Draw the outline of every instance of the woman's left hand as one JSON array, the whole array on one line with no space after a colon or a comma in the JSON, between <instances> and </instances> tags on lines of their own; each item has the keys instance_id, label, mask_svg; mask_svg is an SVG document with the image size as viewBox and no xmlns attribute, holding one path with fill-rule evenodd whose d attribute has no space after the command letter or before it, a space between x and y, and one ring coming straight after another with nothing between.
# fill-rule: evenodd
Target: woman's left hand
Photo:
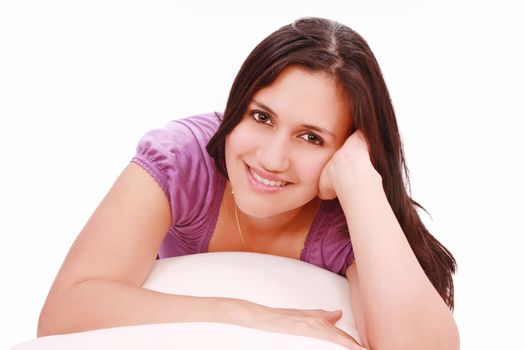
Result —
<instances>
[{"instance_id":1,"label":"woman's left hand","mask_svg":"<svg viewBox=\"0 0 525 350\"><path fill-rule=\"evenodd\" d=\"M321 173L319 184L319 197L324 200L333 199L337 197L337 191L344 187L347 188L346 184L350 184L364 177L375 176L380 176L371 163L368 143L365 136L359 128L349 136L341 148L338 149L327 163Z\"/></svg>"}]
</instances>

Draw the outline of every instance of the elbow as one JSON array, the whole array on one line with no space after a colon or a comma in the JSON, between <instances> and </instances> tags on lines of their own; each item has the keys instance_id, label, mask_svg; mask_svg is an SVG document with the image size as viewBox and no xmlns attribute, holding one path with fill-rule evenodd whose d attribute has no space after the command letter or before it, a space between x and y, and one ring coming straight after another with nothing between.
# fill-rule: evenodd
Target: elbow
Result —
<instances>
[{"instance_id":1,"label":"elbow","mask_svg":"<svg viewBox=\"0 0 525 350\"><path fill-rule=\"evenodd\" d=\"M38 319L37 332L37 337L42 337L70 333L74 332L76 323L75 316L75 308L77 305L72 299L71 290L73 286L65 287L60 289L56 288L52 288L49 293L42 308Z\"/></svg>"},{"instance_id":2,"label":"elbow","mask_svg":"<svg viewBox=\"0 0 525 350\"><path fill-rule=\"evenodd\" d=\"M451 319L449 327L448 335L448 342L446 347L444 347L445 349L458 350L460 349L460 338L459 331L455 322L452 316L451 315Z\"/></svg>"},{"instance_id":3,"label":"elbow","mask_svg":"<svg viewBox=\"0 0 525 350\"><path fill-rule=\"evenodd\" d=\"M368 345L370 349L385 350L410 349L417 350L421 349L434 350L460 350L460 343L459 336L456 332L451 334L449 333L441 337L434 334L427 336L423 336L420 334L407 337L402 337L405 339L396 339L380 340L370 337Z\"/></svg>"},{"instance_id":4,"label":"elbow","mask_svg":"<svg viewBox=\"0 0 525 350\"><path fill-rule=\"evenodd\" d=\"M44 306L41 312L38 320L37 331L37 337L43 337L47 336L63 334L72 332L64 325L67 323L60 321L60 315L54 314L51 312L50 307Z\"/></svg>"},{"instance_id":5,"label":"elbow","mask_svg":"<svg viewBox=\"0 0 525 350\"><path fill-rule=\"evenodd\" d=\"M42 337L67 333L67 330L64 326L66 323L61 314L60 310L64 308L64 306L57 302L53 302L53 298L48 297L41 311L38 319L37 332L37 337Z\"/></svg>"},{"instance_id":6,"label":"elbow","mask_svg":"<svg viewBox=\"0 0 525 350\"><path fill-rule=\"evenodd\" d=\"M371 326L367 333L368 342L371 349L387 350L390 349L404 349L449 350L460 350L460 338L457 326L451 314L445 315L438 317L427 314L409 320L405 319L406 322L392 322L389 327L379 328Z\"/></svg>"},{"instance_id":7,"label":"elbow","mask_svg":"<svg viewBox=\"0 0 525 350\"><path fill-rule=\"evenodd\" d=\"M46 306L44 306L39 316L37 330L37 337L42 337L47 336L55 334L54 333L52 329L52 323L50 322L50 318L47 311Z\"/></svg>"},{"instance_id":8,"label":"elbow","mask_svg":"<svg viewBox=\"0 0 525 350\"><path fill-rule=\"evenodd\" d=\"M435 317L434 322L430 322L428 328L427 337L428 343L431 345L426 349L447 350L460 350L460 338L458 329L455 321L451 313L448 309L444 316L440 318Z\"/></svg>"}]
</instances>

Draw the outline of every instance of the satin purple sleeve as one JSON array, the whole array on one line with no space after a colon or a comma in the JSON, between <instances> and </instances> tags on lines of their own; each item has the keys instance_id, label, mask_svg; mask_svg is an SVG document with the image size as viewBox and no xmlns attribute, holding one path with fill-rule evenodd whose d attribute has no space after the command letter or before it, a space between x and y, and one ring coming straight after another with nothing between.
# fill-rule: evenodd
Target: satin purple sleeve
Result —
<instances>
[{"instance_id":1,"label":"satin purple sleeve","mask_svg":"<svg viewBox=\"0 0 525 350\"><path fill-rule=\"evenodd\" d=\"M220 121L214 114L205 114L172 121L163 128L148 131L139 141L136 154L132 160L150 173L165 193L170 205L172 216L172 225L166 235L159 252L161 258L206 252L218 216L225 179L218 173L212 159L206 152L206 145L217 129ZM344 276L347 268L355 260L344 214L337 200L332 201L324 201L305 244L301 257L302 260Z\"/></svg>"},{"instance_id":2,"label":"satin purple sleeve","mask_svg":"<svg viewBox=\"0 0 525 350\"><path fill-rule=\"evenodd\" d=\"M216 131L219 121L213 114L205 114L172 121L163 128L152 130L144 134L138 144L136 154L131 161L138 164L153 176L166 195L170 204L172 217L172 224L174 228L182 228L193 227L202 217L202 213L208 209L212 198L209 194L216 184L216 171L212 160L206 152L205 147L210 137Z\"/></svg>"}]
</instances>

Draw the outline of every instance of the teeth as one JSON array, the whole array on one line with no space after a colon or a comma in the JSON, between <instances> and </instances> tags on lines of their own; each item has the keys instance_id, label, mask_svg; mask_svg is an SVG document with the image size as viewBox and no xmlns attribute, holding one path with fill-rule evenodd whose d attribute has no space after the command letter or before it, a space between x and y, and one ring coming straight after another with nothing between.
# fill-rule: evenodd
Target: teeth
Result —
<instances>
[{"instance_id":1,"label":"teeth","mask_svg":"<svg viewBox=\"0 0 525 350\"><path fill-rule=\"evenodd\" d=\"M287 184L286 182L278 181L271 181L264 178L260 176L256 173L250 168L250 171L256 180L262 183L267 186L278 187L282 187L286 185Z\"/></svg>"}]
</instances>

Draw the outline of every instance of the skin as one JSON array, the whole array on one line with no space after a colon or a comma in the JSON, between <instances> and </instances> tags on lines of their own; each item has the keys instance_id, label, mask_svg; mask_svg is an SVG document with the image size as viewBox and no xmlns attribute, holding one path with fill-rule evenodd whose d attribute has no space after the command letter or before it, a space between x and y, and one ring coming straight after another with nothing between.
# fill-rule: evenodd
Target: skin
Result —
<instances>
[{"instance_id":1,"label":"skin","mask_svg":"<svg viewBox=\"0 0 525 350\"><path fill-rule=\"evenodd\" d=\"M350 107L334 80L326 74L317 72L312 73L298 67L293 66L285 69L271 85L258 91L253 97L242 120L227 137L225 146L226 164L231 186L234 192L239 215L239 220L243 225L243 234L264 243L263 239L270 241L284 234L292 234L306 231L310 222L304 215L316 215L308 208L319 204L319 182L322 171L335 152L342 146L347 137L351 126ZM276 193L263 193L255 191L251 186L246 174L246 165L276 176L290 183ZM315 126L324 130L318 131L304 126L304 124Z\"/></svg>"},{"instance_id":2,"label":"skin","mask_svg":"<svg viewBox=\"0 0 525 350\"><path fill-rule=\"evenodd\" d=\"M456 325L448 308L428 279L418 262L389 204L382 186L382 179L371 163L368 143L364 134L359 129L348 136L351 125L350 109L334 80L322 73L312 73L293 66L285 70L273 84L257 93L248 109L247 116L227 138L226 159L232 187L236 193L236 200L246 222L250 223L252 234L273 236L294 226L294 221L305 221L301 210L318 197L324 199L338 198L346 217L356 261L345 271L351 287L350 297L360 335L365 346L374 349L459 349L459 338ZM255 192L248 184L244 163L292 183L279 192L269 194ZM316 125L334 133L332 138L327 137L328 132L323 133L324 147L312 148L304 139L303 123ZM340 334L338 341L352 349L358 345L347 334ZM271 108L280 117L260 115L261 110L266 114Z\"/></svg>"},{"instance_id":3,"label":"skin","mask_svg":"<svg viewBox=\"0 0 525 350\"><path fill-rule=\"evenodd\" d=\"M380 177L370 162L366 139L358 129L347 138L351 121L350 112L335 82L325 75L291 67L282 73L272 85L258 92L253 98L271 108L280 117L269 120L270 124L255 122L252 103L245 118L227 138L226 161L240 216L249 238L258 238L255 244L264 245L280 234L289 235L302 231L305 213L321 198L338 198L346 217L356 260L345 272L351 286L350 297L357 326L364 345L372 349L459 349L459 339L456 326L450 312L420 267L389 205L383 190ZM168 200L156 181L137 164L131 163L124 170L84 227L71 248L50 290L39 319L38 335L42 336L137 324L204 321L229 323L265 330L314 337L337 343L351 349L360 349L359 345L347 334L334 325L342 314L316 310L273 308L240 299L173 295L147 290L141 287L154 265L156 254L171 223L171 212ZM263 194L253 191L247 186L244 169L245 163L290 182L281 193ZM334 133L332 140L319 133L326 143L323 147L311 145L305 135L313 130L302 127L304 123L316 125Z\"/></svg>"},{"instance_id":4,"label":"skin","mask_svg":"<svg viewBox=\"0 0 525 350\"><path fill-rule=\"evenodd\" d=\"M351 349L359 349L355 340L334 325L342 314L318 310L274 308L240 299L219 297L199 297L167 294L144 289L142 285L154 266L155 258L164 237L171 224L171 209L167 198L158 184L149 173L135 163L130 163L123 171L76 238L59 271L40 314L37 336L44 336L131 325L171 322L224 322L264 330L314 337L336 343ZM228 152L230 169L238 199L246 198L235 171L241 160L258 161L253 165L264 166L266 171L277 171L295 184L289 187L294 194L289 200L283 201L278 208L271 209L265 199L252 206L240 202L241 208L256 219L255 223L269 225L274 218L281 226L305 211L298 209L314 199L321 170L335 150L343 141L334 142L327 140L327 148L316 148L300 137L306 130L298 130L296 125L285 118L289 115L299 119L300 114L291 114L278 105L274 105L282 120L275 128L260 124L251 124L264 129L266 136L283 143L297 154L304 150L311 155L311 159L280 159L286 167L276 168L270 153L248 147L234 148L236 152ZM295 71L294 77L299 77L312 88L324 87L329 94L319 95L324 97L337 96L335 86L324 76L307 74L303 71ZM337 133L339 121L348 120L348 113L340 113L341 108L333 108L321 126ZM328 98L314 110L302 110L310 123L325 109L320 107L340 102L335 98ZM293 98L298 105L317 99L299 94ZM310 169L312 159L315 159L315 172L300 169ZM262 99L271 88L256 96ZM230 138L229 146L235 146L235 138ZM247 126L244 121L235 133ZM269 234L278 234L274 228ZM259 231L266 226L260 224Z\"/></svg>"},{"instance_id":5,"label":"skin","mask_svg":"<svg viewBox=\"0 0 525 350\"><path fill-rule=\"evenodd\" d=\"M325 198L337 197L344 212L351 237L355 260L346 272L350 287L350 297L358 330L364 345L372 349L459 349L459 333L451 312L448 307L430 282L415 256L397 219L388 201L382 185L382 179L371 163L368 143L364 134L358 129L345 142L325 166L320 178L320 197Z\"/></svg>"},{"instance_id":6,"label":"skin","mask_svg":"<svg viewBox=\"0 0 525 350\"><path fill-rule=\"evenodd\" d=\"M337 197L327 171L334 154L347 142L351 126L351 110L345 95L332 77L322 72L310 72L298 66L291 66L283 70L272 84L255 93L242 120L227 137L225 147L226 164L231 188L235 194L234 199L238 208L239 221L243 223L244 237L254 245L269 245L283 235L299 235L308 229L317 210L309 210L318 205L321 199L331 199ZM338 343L351 349L361 349L358 343L349 335L334 325L342 316L342 312L327 313L321 310L272 309L271 315L253 308L245 325L256 327L266 324L267 330L277 331L285 329L292 333L304 335L293 317L309 317L313 325L308 334ZM253 189L247 176L247 167L273 175L289 183L276 193L262 193Z\"/></svg>"}]
</instances>

